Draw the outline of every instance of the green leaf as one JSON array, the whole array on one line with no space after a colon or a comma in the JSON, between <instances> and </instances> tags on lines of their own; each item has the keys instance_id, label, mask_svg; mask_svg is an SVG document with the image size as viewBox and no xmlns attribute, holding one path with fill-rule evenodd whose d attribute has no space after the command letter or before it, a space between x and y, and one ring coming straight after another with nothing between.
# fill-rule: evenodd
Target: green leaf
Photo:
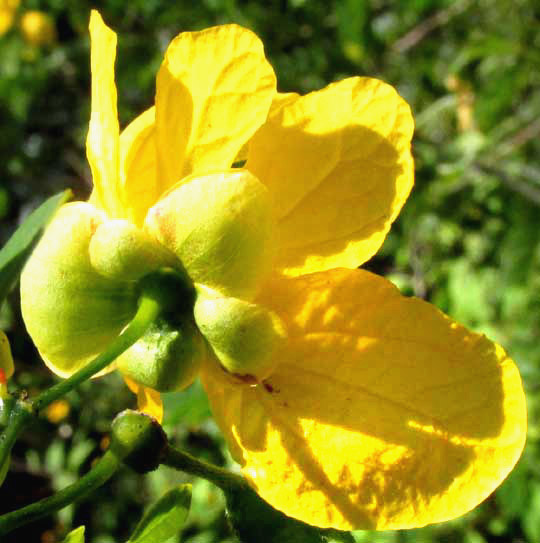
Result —
<instances>
[{"instance_id":1,"label":"green leaf","mask_svg":"<svg viewBox=\"0 0 540 543\"><path fill-rule=\"evenodd\" d=\"M0 251L0 302L4 299L17 280L23 267L35 244L38 240L44 228L52 218L60 206L66 202L71 198L72 194L69 189L46 200L43 204L33 211L11 237L5 245Z\"/></svg>"},{"instance_id":2,"label":"green leaf","mask_svg":"<svg viewBox=\"0 0 540 543\"><path fill-rule=\"evenodd\" d=\"M275 509L263 500L247 484L225 490L229 520L241 543L354 543L354 539L351 533L330 529L323 529L312 526L290 517Z\"/></svg>"},{"instance_id":3,"label":"green leaf","mask_svg":"<svg viewBox=\"0 0 540 543\"><path fill-rule=\"evenodd\" d=\"M69 533L62 543L84 543L85 541L84 535L85 531L85 527L84 526L80 526L74 530Z\"/></svg>"},{"instance_id":4,"label":"green leaf","mask_svg":"<svg viewBox=\"0 0 540 543\"><path fill-rule=\"evenodd\" d=\"M145 514L135 529L128 543L163 543L180 532L187 517L191 502L191 485L181 485L166 493L154 504L149 509Z\"/></svg>"}]
</instances>

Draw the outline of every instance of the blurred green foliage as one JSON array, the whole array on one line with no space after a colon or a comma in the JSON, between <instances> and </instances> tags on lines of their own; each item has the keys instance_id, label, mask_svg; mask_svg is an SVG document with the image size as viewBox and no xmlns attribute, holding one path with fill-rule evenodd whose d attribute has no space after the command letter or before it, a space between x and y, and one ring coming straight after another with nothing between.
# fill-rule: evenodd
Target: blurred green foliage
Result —
<instances>
[{"instance_id":1,"label":"blurred green foliage","mask_svg":"<svg viewBox=\"0 0 540 543\"><path fill-rule=\"evenodd\" d=\"M379 77L395 85L412 106L417 124L414 146L417 172L415 190L381 251L366 267L393 280L404 292L426 298L463 323L502 343L519 365L527 388L530 424L528 444L517 469L491 498L463 519L408 532L354 533L358 543L475 543L540 541L540 388L540 148L540 4L534 0L368 0L270 0L266 2L231 0L135 0L69 1L59 0L22 0L17 16L30 9L40 9L54 17L58 39L53 45L38 48L25 42L17 23L0 40L0 241L4 242L21 219L48 195L70 186L78 198L87 197L91 180L83 149L89 115L89 43L87 25L90 7L99 7L105 19L119 34L117 73L120 118L123 126L153 102L154 78L167 43L179 32L232 21L252 28L263 40L283 91L309 92L342 77L359 74ZM101 454L112 417L135 400L117 375L84 385L23 436L14 449L11 470L1 491L0 506L5 511L39 498L75 480ZM11 541L59 542L70 529L85 524L87 540L96 543L126 541L147 503L154 501L166 490L187 480L183 475L163 467L145 478L124 472L82 504L14 533ZM167 395L165 428L182 448L222 466L231 462L198 383L183 394ZM192 509L184 529L183 542L210 543L235 541L225 519L222 493L204 481L194 481ZM24 331L15 291L0 313L0 323L8 332L16 361L16 383L32 392L53 382Z\"/></svg>"}]
</instances>

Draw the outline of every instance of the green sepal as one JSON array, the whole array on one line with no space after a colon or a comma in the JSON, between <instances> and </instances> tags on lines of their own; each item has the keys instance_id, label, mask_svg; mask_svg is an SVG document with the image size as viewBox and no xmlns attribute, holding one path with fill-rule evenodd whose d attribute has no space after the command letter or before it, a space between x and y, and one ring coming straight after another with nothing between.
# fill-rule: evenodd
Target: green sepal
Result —
<instances>
[{"instance_id":1,"label":"green sepal","mask_svg":"<svg viewBox=\"0 0 540 543\"><path fill-rule=\"evenodd\" d=\"M203 338L190 318L185 317L171 321L161 316L153 323L139 340L116 360L116 366L123 375L142 385L149 387L160 392L168 392L181 390L191 384L195 379L206 354L206 348Z\"/></svg>"},{"instance_id":2,"label":"green sepal","mask_svg":"<svg viewBox=\"0 0 540 543\"><path fill-rule=\"evenodd\" d=\"M121 280L137 280L150 273L161 268L175 266L178 261L175 255L158 242L148 233L124 219L105 220L99 225L92 237L89 248L91 264L96 271L106 277Z\"/></svg>"},{"instance_id":3,"label":"green sepal","mask_svg":"<svg viewBox=\"0 0 540 543\"><path fill-rule=\"evenodd\" d=\"M23 267L35 244L38 240L44 228L49 222L60 207L72 197L72 193L69 189L48 199L29 215L0 251L0 303L2 302L17 280Z\"/></svg>"},{"instance_id":4,"label":"green sepal","mask_svg":"<svg viewBox=\"0 0 540 543\"><path fill-rule=\"evenodd\" d=\"M128 542L129 543L164 543L173 537L179 534L182 529L189 512L191 503L191 485L187 484L174 488L166 493L155 503L147 510L135 529Z\"/></svg>"},{"instance_id":5,"label":"green sepal","mask_svg":"<svg viewBox=\"0 0 540 543\"><path fill-rule=\"evenodd\" d=\"M197 290L197 298L194 309L195 320L201 332L211 346L215 355L223 367L229 372L238 376L254 378L256 380L262 380L270 374L277 364L274 353L286 337L285 327L277 315L261 306L238 298L224 297L215 291L199 286Z\"/></svg>"},{"instance_id":6,"label":"green sepal","mask_svg":"<svg viewBox=\"0 0 540 543\"><path fill-rule=\"evenodd\" d=\"M135 282L115 280L102 276L92 267L89 254L89 245L92 237L99 225L106 220L105 214L90 204L82 202L64 204L51 222L27 263L21 276L21 309L26 326L43 359L53 371L63 377L68 377L87 363L110 344L133 317L137 308L138 293Z\"/></svg>"},{"instance_id":7,"label":"green sepal","mask_svg":"<svg viewBox=\"0 0 540 543\"><path fill-rule=\"evenodd\" d=\"M270 268L273 252L274 219L268 190L247 170L235 169L216 173L188 177L175 186L155 205L150 209L145 220L145 229L178 257L193 281L206 285L226 295L251 298Z\"/></svg>"}]
</instances>

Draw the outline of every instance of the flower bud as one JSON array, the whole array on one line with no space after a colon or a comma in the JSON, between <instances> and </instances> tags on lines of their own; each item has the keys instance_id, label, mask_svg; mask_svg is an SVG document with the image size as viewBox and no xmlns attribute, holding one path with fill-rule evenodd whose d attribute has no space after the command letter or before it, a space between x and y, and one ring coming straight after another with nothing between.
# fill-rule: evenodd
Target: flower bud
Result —
<instances>
[{"instance_id":1,"label":"flower bud","mask_svg":"<svg viewBox=\"0 0 540 543\"><path fill-rule=\"evenodd\" d=\"M174 322L164 318L159 318L136 343L121 355L116 361L117 367L123 375L140 384L161 392L176 391L185 388L195 380L206 353L206 348L203 339L195 326L187 316Z\"/></svg>"},{"instance_id":2,"label":"flower bud","mask_svg":"<svg viewBox=\"0 0 540 543\"><path fill-rule=\"evenodd\" d=\"M258 305L237 298L223 297L209 289L199 286L194 311L195 319L199 329L211 346L215 355L224 368L231 373L240 376L248 376L260 381L269 376L275 368L277 362L274 357L275 350L286 337L284 325L276 314Z\"/></svg>"},{"instance_id":3,"label":"flower bud","mask_svg":"<svg viewBox=\"0 0 540 543\"><path fill-rule=\"evenodd\" d=\"M136 280L162 267L173 267L177 261L176 256L154 239L146 232L138 228L127 220L119 219L105 221L98 226L91 240L89 248L91 264L102 276L123 280Z\"/></svg>"},{"instance_id":4,"label":"flower bud","mask_svg":"<svg viewBox=\"0 0 540 543\"><path fill-rule=\"evenodd\" d=\"M146 414L131 410L125 410L116 416L112 423L110 450L127 465L139 473L145 473L158 467L166 451L168 445L166 436L158 421Z\"/></svg>"},{"instance_id":5,"label":"flower bud","mask_svg":"<svg viewBox=\"0 0 540 543\"><path fill-rule=\"evenodd\" d=\"M274 229L268 190L247 170L236 169L223 172L188 178L169 191L162 200L150 209L145 221L145 228L179 258L193 281L204 284L225 294L244 298L252 296L269 267L272 254L272 235Z\"/></svg>"}]
</instances>

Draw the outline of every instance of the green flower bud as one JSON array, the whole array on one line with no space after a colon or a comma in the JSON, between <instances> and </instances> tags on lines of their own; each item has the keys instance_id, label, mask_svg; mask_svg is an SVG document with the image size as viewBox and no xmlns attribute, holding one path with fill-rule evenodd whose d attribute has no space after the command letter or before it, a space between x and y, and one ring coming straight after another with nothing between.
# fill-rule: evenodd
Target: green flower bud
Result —
<instances>
[{"instance_id":1,"label":"green flower bud","mask_svg":"<svg viewBox=\"0 0 540 543\"><path fill-rule=\"evenodd\" d=\"M211 346L216 357L226 370L235 375L254 378L260 382L271 374L278 362L274 356L276 349L286 337L285 327L277 315L256 304L235 298L222 297L219 293L198 285L198 295L194 310L195 320L200 330Z\"/></svg>"},{"instance_id":2,"label":"green flower bud","mask_svg":"<svg viewBox=\"0 0 540 543\"><path fill-rule=\"evenodd\" d=\"M174 323L164 318L159 318L135 344L116 359L116 365L123 375L142 385L146 386L161 392L175 391L183 389L194 381L206 354L206 348L202 337L194 324L188 317Z\"/></svg>"},{"instance_id":3,"label":"green flower bud","mask_svg":"<svg viewBox=\"0 0 540 543\"><path fill-rule=\"evenodd\" d=\"M112 423L110 450L127 465L139 473L145 473L158 467L166 452L168 444L166 436L162 428L155 419L146 414L131 410L125 410L116 416Z\"/></svg>"},{"instance_id":4,"label":"green flower bud","mask_svg":"<svg viewBox=\"0 0 540 543\"><path fill-rule=\"evenodd\" d=\"M26 265L21 276L21 300L22 312L28 331L46 363L54 372L64 377L69 376L106 348L132 318L136 312L138 293L135 283L106 278L97 272L91 264L89 250L91 239L98 228L106 219L104 214L89 203L75 202L63 206L49 225Z\"/></svg>"},{"instance_id":5,"label":"green flower bud","mask_svg":"<svg viewBox=\"0 0 540 543\"><path fill-rule=\"evenodd\" d=\"M225 294L244 298L253 296L260 282L269 268L272 255L272 236L274 227L269 194L266 188L247 170L236 169L223 172L188 178L167 193L164 198L149 210L144 227L179 258L193 281L204 284Z\"/></svg>"},{"instance_id":6,"label":"green flower bud","mask_svg":"<svg viewBox=\"0 0 540 543\"><path fill-rule=\"evenodd\" d=\"M172 267L178 261L174 254L169 251L146 232L126 220L119 219L105 221L99 225L91 239L89 249L91 263L95 270L106 277L123 280L137 280L151 272L163 267Z\"/></svg>"}]
</instances>

